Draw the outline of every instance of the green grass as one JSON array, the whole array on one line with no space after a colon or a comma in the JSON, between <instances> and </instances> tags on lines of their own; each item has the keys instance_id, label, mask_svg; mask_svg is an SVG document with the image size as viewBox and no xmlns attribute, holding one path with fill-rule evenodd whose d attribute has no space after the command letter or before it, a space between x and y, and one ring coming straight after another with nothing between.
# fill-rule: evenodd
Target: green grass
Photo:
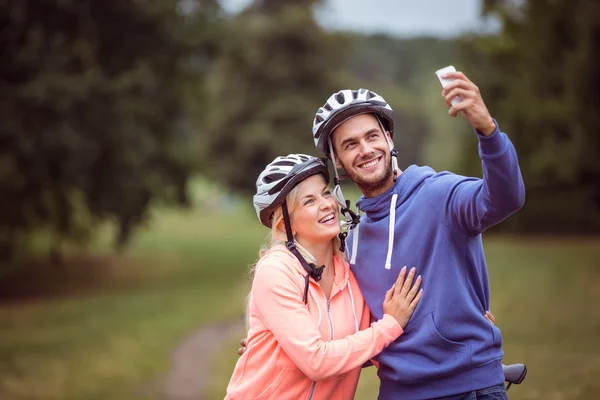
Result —
<instances>
[{"instance_id":1,"label":"green grass","mask_svg":"<svg viewBox=\"0 0 600 400\"><path fill-rule=\"evenodd\" d=\"M191 332L206 323L237 318L242 314L247 288L246 273L267 233L250 211L201 211L206 207L188 211L158 211L151 224L137 236L125 255L107 253L106 235L91 255L75 254L61 267L39 263L17 269L15 277L5 276L0 282L0 298L8 298L1 291L9 289L29 295L0 301L0 400L159 399L160 380L169 367L171 350ZM504 336L505 362L526 362L530 372L524 384L511 389L511 399L580 399L597 398L600 391L600 310L600 240L510 238L486 236L485 243L492 286L492 309ZM237 339L226 345L211 364L213 372L205 399L221 399L237 358ZM376 399L378 383L374 368L364 370L356 399Z\"/></svg>"},{"instance_id":2,"label":"green grass","mask_svg":"<svg viewBox=\"0 0 600 400\"><path fill-rule=\"evenodd\" d=\"M509 392L511 399L550 399L563 400L600 398L600 312L600 238L579 239L549 239L511 238L486 236L484 240L491 284L492 310L503 333L505 355L504 363L525 362L529 370L527 378L522 385L512 387ZM213 388L221 387L221 391L214 389L209 399L221 398L236 361L237 343L232 342L217 359ZM373 399L377 397L379 383L375 368L369 368L363 371L355 399Z\"/></svg>"},{"instance_id":3,"label":"green grass","mask_svg":"<svg viewBox=\"0 0 600 400\"><path fill-rule=\"evenodd\" d=\"M169 353L186 335L206 322L238 317L243 311L243 302L247 288L243 283L248 265L254 261L259 247L267 232L250 213L211 212L207 213L161 211L150 228L138 235L126 256L99 254L92 258L79 256L69 260L67 265L57 269L57 274L84 268L88 271L66 285L60 278L47 283L47 288L35 297L0 303L0 399L42 399L46 400L159 398L157 382L169 366ZM39 263L36 268L56 268ZM41 275L51 279L52 274L43 271Z\"/></svg>"}]
</instances>

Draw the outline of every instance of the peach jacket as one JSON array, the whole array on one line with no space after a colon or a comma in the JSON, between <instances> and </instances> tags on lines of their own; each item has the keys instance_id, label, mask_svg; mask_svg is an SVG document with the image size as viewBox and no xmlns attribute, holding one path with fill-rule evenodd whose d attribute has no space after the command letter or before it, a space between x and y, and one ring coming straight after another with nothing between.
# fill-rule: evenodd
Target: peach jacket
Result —
<instances>
[{"instance_id":1,"label":"peach jacket","mask_svg":"<svg viewBox=\"0 0 600 400\"><path fill-rule=\"evenodd\" d=\"M318 283L310 279L307 305L303 303L304 285L306 273L295 256L281 244L270 249L257 264L249 301L249 328L247 340L247 351L239 358L228 386L225 399L353 399L362 364L377 354L386 346L402 334L403 330L397 321L387 313L381 320L370 323L370 314L357 283L346 262L334 256L335 280L329 301Z\"/></svg>"}]
</instances>

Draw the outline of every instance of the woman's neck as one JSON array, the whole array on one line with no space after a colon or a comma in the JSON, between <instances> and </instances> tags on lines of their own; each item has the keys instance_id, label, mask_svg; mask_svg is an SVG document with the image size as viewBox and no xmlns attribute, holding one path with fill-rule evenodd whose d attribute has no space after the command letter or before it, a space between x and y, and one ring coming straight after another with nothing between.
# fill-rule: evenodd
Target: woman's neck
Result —
<instances>
[{"instance_id":1,"label":"woman's neck","mask_svg":"<svg viewBox=\"0 0 600 400\"><path fill-rule=\"evenodd\" d=\"M325 243L317 243L307 242L299 238L298 243L312 255L315 259L317 266L326 265L324 266L328 267L332 266L333 258L333 241L330 240Z\"/></svg>"}]
</instances>

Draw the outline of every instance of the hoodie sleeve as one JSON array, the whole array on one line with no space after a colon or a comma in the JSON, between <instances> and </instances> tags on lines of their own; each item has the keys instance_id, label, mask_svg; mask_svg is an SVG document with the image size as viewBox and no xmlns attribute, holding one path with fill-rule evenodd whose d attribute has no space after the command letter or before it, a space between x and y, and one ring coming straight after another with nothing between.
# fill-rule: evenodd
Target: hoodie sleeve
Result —
<instances>
[{"instance_id":1,"label":"hoodie sleeve","mask_svg":"<svg viewBox=\"0 0 600 400\"><path fill-rule=\"evenodd\" d=\"M358 367L377 354L386 346L403 333L402 328L392 316L386 315L380 320L373 323L369 327L343 339L327 341L322 338L315 321L303 301L303 294L295 281L294 273L283 265L275 265L271 263L262 266L256 271L252 289L253 302L265 325L273 334L285 352L302 372L315 381L341 374Z\"/></svg>"},{"instance_id":2,"label":"hoodie sleeve","mask_svg":"<svg viewBox=\"0 0 600 400\"><path fill-rule=\"evenodd\" d=\"M434 175L428 182L428 195L433 206L443 217L448 226L467 236L474 236L480 234L490 227L502 221L523 207L525 199L525 190L515 149L507 135L499 130L496 122L496 130L489 136L485 136L476 131L479 142L479 154L482 161L483 179L465 177L449 173L442 173Z\"/></svg>"}]
</instances>

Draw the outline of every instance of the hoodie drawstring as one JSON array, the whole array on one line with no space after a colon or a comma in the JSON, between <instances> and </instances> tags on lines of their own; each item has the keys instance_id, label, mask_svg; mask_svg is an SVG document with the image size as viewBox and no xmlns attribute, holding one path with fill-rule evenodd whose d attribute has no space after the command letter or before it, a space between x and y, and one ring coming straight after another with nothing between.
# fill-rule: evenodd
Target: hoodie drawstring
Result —
<instances>
[{"instance_id":1,"label":"hoodie drawstring","mask_svg":"<svg viewBox=\"0 0 600 400\"><path fill-rule=\"evenodd\" d=\"M388 245L388 250L385 265L385 269L391 269L391 260L393 251L395 224L395 217L396 205L398 194L394 193L391 200L390 209L390 214L389 231L388 238L389 236Z\"/></svg>"}]
</instances>

